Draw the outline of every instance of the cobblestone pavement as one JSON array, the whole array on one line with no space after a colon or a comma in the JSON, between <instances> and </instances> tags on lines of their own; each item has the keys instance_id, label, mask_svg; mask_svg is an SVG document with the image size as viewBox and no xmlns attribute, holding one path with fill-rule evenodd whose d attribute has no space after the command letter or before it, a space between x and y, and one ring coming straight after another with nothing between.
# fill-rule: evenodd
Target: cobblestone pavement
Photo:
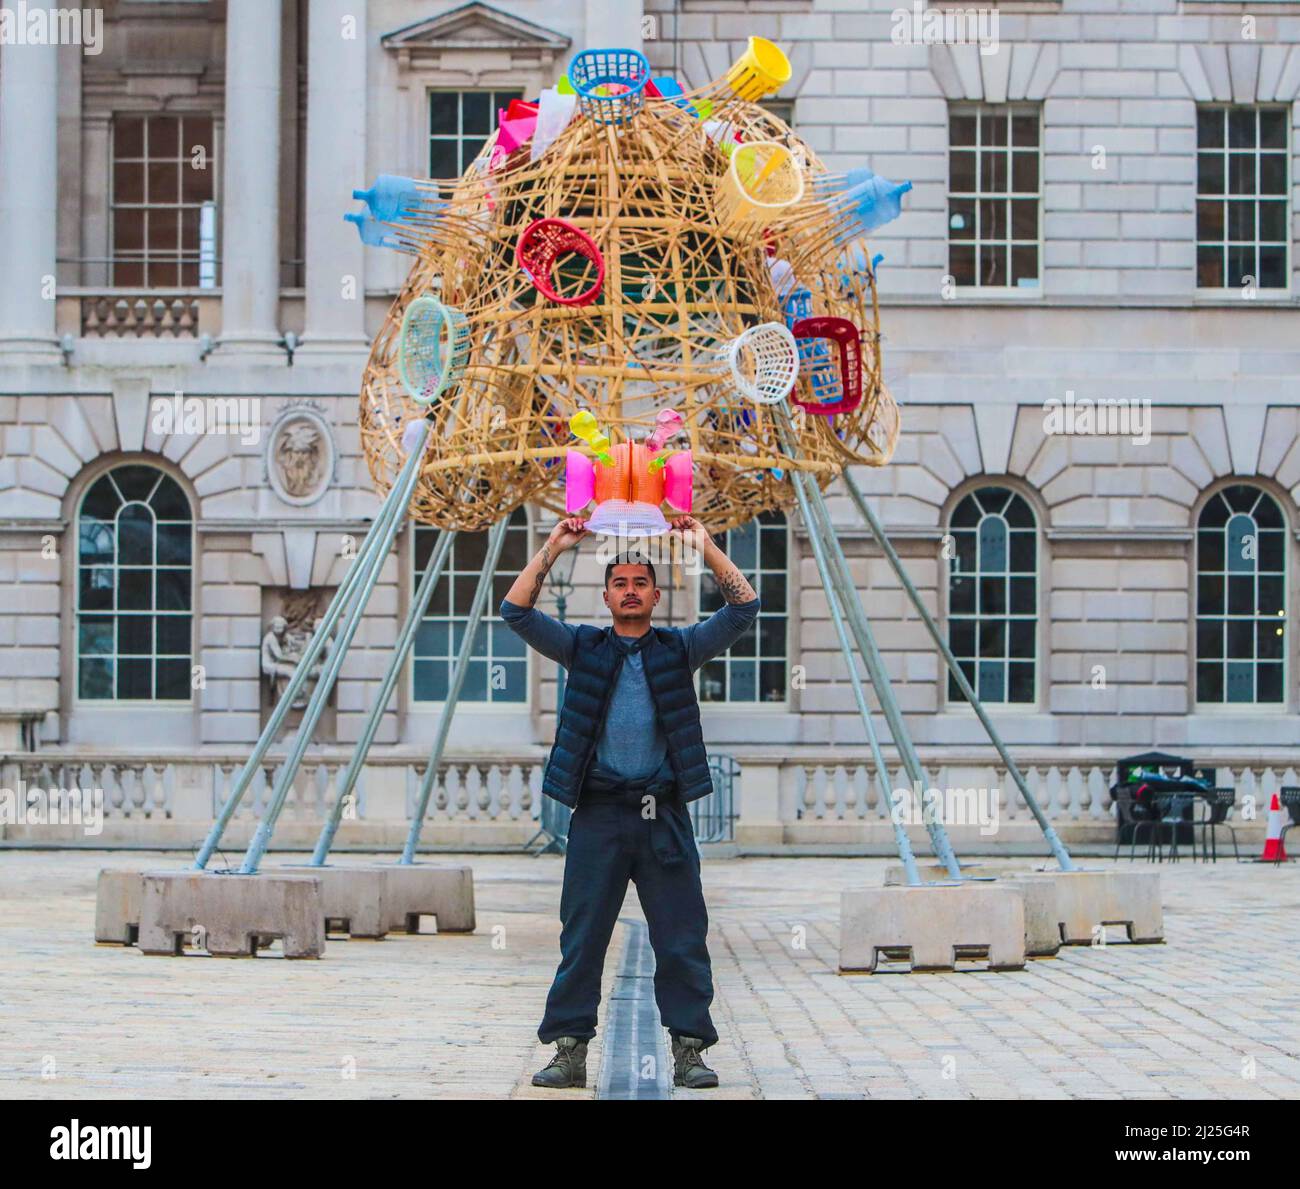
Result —
<instances>
[{"instance_id":1,"label":"cobblestone pavement","mask_svg":"<svg viewBox=\"0 0 1300 1189\"><path fill-rule=\"evenodd\" d=\"M1181 863L1162 867L1167 944L1070 949L1013 973L839 975L836 969L840 891L882 882L884 860L831 858L753 859L706 862L720 1043L709 1055L724 1084L717 1092L675 1092L677 1098L833 1097L1300 1098L1300 867ZM101 866L176 868L186 861L180 854L0 851L0 1097L594 1097L601 1038L591 1045L587 1091L549 1092L531 1089L529 1075L548 1058L534 1034L557 955L560 858L474 855L479 927L474 935L395 937L379 942L332 940L321 962L147 958L134 949L93 945L94 879ZM620 926L607 961L605 1010L628 929ZM641 919L630 890L623 916Z\"/></svg>"}]
</instances>

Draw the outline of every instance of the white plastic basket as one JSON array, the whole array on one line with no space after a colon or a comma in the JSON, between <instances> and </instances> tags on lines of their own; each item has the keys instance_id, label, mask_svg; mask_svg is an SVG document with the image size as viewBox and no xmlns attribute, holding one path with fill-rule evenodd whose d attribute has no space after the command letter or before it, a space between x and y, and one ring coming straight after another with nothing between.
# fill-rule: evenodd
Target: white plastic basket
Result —
<instances>
[{"instance_id":1,"label":"white plastic basket","mask_svg":"<svg viewBox=\"0 0 1300 1189\"><path fill-rule=\"evenodd\" d=\"M797 379L800 360L796 341L790 330L780 323L768 322L749 328L732 341L727 356L733 380L739 392L748 399L760 404L775 404L788 396Z\"/></svg>"}]
</instances>

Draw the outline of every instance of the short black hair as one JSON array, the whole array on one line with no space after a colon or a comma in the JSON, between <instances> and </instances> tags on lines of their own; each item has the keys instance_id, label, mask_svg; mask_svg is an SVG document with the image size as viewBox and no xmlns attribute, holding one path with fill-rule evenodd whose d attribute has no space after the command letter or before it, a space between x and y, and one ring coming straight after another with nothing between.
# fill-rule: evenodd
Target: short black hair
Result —
<instances>
[{"instance_id":1,"label":"short black hair","mask_svg":"<svg viewBox=\"0 0 1300 1189\"><path fill-rule=\"evenodd\" d=\"M642 554L631 552L618 555L606 565L604 584L607 589L615 566L623 564L644 565L648 570L652 586L657 586L655 571L653 565L647 557Z\"/></svg>"}]
</instances>

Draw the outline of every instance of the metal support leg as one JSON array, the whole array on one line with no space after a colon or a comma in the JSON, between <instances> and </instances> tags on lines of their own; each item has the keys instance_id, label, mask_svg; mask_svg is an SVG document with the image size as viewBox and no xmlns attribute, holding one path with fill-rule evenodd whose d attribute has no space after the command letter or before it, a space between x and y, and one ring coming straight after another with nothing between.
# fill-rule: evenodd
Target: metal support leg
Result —
<instances>
[{"instance_id":1,"label":"metal support leg","mask_svg":"<svg viewBox=\"0 0 1300 1189\"><path fill-rule=\"evenodd\" d=\"M846 663L859 713L864 725L882 795L889 799L892 782L874 727L862 683L857 670L857 662L846 630L839 599L819 535L810 532L810 539L823 585L827 592L829 606L842 653ZM893 828L896 847L904 867L906 883L913 885L922 883L908 836L904 827L894 812L892 804L888 816Z\"/></svg>"},{"instance_id":2,"label":"metal support leg","mask_svg":"<svg viewBox=\"0 0 1300 1189\"><path fill-rule=\"evenodd\" d=\"M469 665L475 637L480 624L504 541L509 517L503 517L490 531L486 555L448 692L440 717L438 731L420 789L400 864L409 865L413 863L424 818L436 779L437 769L446 744L455 710Z\"/></svg>"},{"instance_id":3,"label":"metal support leg","mask_svg":"<svg viewBox=\"0 0 1300 1189\"><path fill-rule=\"evenodd\" d=\"M361 583L354 595L334 649L316 685L287 758L277 773L270 803L250 842L240 869L240 874L255 874L268 845L302 761L336 681L399 527L404 520L406 504L402 503L402 516L394 516L387 525L381 546L371 557ZM418 476L418 470L413 473L407 492L407 500Z\"/></svg>"},{"instance_id":4,"label":"metal support leg","mask_svg":"<svg viewBox=\"0 0 1300 1189\"><path fill-rule=\"evenodd\" d=\"M878 546L882 550L942 655L960 690L974 710L1026 804L1037 821L1051 850L1061 869L1067 871L1077 870L1067 850L1041 808L960 666L947 641L927 609L881 525L849 471L845 469L843 479L852 500L866 521Z\"/></svg>"},{"instance_id":5,"label":"metal support leg","mask_svg":"<svg viewBox=\"0 0 1300 1189\"><path fill-rule=\"evenodd\" d=\"M219 844L223 834L272 743L282 727L294 701L309 677L309 672L362 579L376 551L388 551L384 543L388 528L406 507L418 476L425 438L424 437L408 459L374 520L363 544L331 601L318 630L314 633L283 694L275 707L248 760L240 771L217 817L195 859L194 870L203 870Z\"/></svg>"},{"instance_id":6,"label":"metal support leg","mask_svg":"<svg viewBox=\"0 0 1300 1189\"><path fill-rule=\"evenodd\" d=\"M923 803L923 820L934 852L954 879L962 879L960 867L942 822L924 801L927 781L892 690L892 685L852 580L847 561L838 543L822 493L811 477L796 471L792 477L802 516L812 538L820 535L827 549L830 581L848 617L848 621L904 767ZM787 415L782 411L780 426L787 451L792 458L797 457Z\"/></svg>"},{"instance_id":7,"label":"metal support leg","mask_svg":"<svg viewBox=\"0 0 1300 1189\"><path fill-rule=\"evenodd\" d=\"M357 782L396 683L408 657L434 590L441 576L456 533L452 530L442 529L425 571L417 588L382 684L339 786L330 815L321 831L310 866L323 866L341 821L345 805Z\"/></svg>"}]
</instances>

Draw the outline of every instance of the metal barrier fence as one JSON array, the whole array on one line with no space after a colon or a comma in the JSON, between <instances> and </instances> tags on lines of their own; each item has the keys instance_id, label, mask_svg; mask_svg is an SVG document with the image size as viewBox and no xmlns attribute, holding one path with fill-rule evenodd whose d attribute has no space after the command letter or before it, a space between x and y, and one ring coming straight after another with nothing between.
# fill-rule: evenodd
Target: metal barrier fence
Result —
<instances>
[{"instance_id":1,"label":"metal barrier fence","mask_svg":"<svg viewBox=\"0 0 1300 1189\"><path fill-rule=\"evenodd\" d=\"M697 843L714 843L734 840L736 815L735 798L736 781L739 771L739 765L733 756L713 754L708 757L714 792L693 802L689 805Z\"/></svg>"},{"instance_id":2,"label":"metal barrier fence","mask_svg":"<svg viewBox=\"0 0 1300 1189\"><path fill-rule=\"evenodd\" d=\"M734 841L736 813L735 804L735 789L739 766L734 757L727 755L710 755L709 764L714 792L691 803L689 808L697 844ZM550 796L541 796L538 833L524 846L529 851L539 841L543 842L541 848L533 852L538 855L551 852L566 853L571 810Z\"/></svg>"}]
</instances>

